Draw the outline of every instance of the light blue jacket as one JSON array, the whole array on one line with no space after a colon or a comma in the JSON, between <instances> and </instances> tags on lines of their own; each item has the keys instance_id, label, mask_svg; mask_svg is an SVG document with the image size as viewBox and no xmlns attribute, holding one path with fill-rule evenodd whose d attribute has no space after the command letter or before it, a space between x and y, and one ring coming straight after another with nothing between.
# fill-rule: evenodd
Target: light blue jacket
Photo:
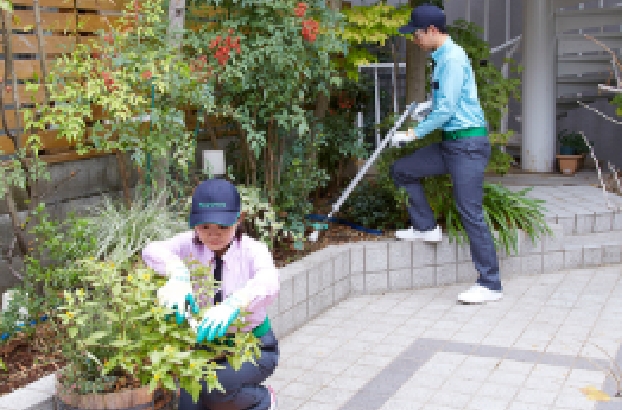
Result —
<instances>
[{"instance_id":1,"label":"light blue jacket","mask_svg":"<svg viewBox=\"0 0 622 410\"><path fill-rule=\"evenodd\" d=\"M447 37L446 41L430 55L436 63L433 71L432 88L433 97L432 112L414 128L415 135L419 138L423 137L437 128L441 128L446 131L476 127L483 127L487 126L482 108L479 102L474 74L468 57L463 48L453 42L451 38Z\"/></svg>"}]
</instances>

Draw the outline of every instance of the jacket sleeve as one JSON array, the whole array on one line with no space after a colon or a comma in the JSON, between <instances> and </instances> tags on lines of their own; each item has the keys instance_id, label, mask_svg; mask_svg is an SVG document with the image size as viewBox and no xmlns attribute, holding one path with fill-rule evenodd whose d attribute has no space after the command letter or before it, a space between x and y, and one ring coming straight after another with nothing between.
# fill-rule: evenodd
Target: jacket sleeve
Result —
<instances>
[{"instance_id":1,"label":"jacket sleeve","mask_svg":"<svg viewBox=\"0 0 622 410\"><path fill-rule=\"evenodd\" d=\"M449 58L444 60L437 66L438 74L438 89L434 96L434 104L432 112L421 122L417 126L414 131L417 138L421 138L438 128L441 128L454 114L461 95L464 78L464 66L459 58Z\"/></svg>"},{"instance_id":2,"label":"jacket sleeve","mask_svg":"<svg viewBox=\"0 0 622 410\"><path fill-rule=\"evenodd\" d=\"M254 242L252 249L253 264L252 262L253 275L246 283L244 287L234 293L241 298L249 311L253 311L259 308L264 308L271 304L278 294L280 285L278 271L275 266L272 256L266 245L260 242Z\"/></svg>"},{"instance_id":3,"label":"jacket sleeve","mask_svg":"<svg viewBox=\"0 0 622 410\"><path fill-rule=\"evenodd\" d=\"M163 275L166 275L172 266L184 265L183 259L187 257L187 251L192 245L193 232L190 231L181 233L169 239L161 241L154 241L148 244L142 251L142 258L146 265Z\"/></svg>"}]
</instances>

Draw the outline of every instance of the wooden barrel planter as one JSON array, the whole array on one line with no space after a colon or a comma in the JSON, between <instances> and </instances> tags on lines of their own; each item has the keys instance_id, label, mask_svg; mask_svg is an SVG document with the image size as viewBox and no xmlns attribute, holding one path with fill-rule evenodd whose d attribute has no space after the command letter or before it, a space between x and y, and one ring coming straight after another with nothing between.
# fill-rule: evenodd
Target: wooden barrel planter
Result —
<instances>
[{"instance_id":1,"label":"wooden barrel planter","mask_svg":"<svg viewBox=\"0 0 622 410\"><path fill-rule=\"evenodd\" d=\"M123 389L117 392L98 394L77 394L66 391L63 386L57 383L56 410L173 410L174 398L174 392L158 389L150 393L149 386L145 386L138 388L133 388Z\"/></svg>"}]
</instances>

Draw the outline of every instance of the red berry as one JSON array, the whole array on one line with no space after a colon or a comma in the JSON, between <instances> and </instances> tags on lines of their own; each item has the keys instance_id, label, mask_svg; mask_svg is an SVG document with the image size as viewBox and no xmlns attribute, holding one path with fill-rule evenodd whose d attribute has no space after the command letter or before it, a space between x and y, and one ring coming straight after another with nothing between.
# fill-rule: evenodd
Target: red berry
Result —
<instances>
[{"instance_id":1,"label":"red berry","mask_svg":"<svg viewBox=\"0 0 622 410\"><path fill-rule=\"evenodd\" d=\"M106 33L104 36L104 41L105 41L112 45L113 43L114 45L114 35L111 33Z\"/></svg>"}]
</instances>

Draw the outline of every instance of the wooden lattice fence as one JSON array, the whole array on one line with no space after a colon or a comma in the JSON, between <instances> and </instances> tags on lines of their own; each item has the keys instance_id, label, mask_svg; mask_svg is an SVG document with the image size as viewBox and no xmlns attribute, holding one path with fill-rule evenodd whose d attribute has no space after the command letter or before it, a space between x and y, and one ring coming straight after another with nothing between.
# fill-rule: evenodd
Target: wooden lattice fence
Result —
<instances>
[{"instance_id":1,"label":"wooden lattice fence","mask_svg":"<svg viewBox=\"0 0 622 410\"><path fill-rule=\"evenodd\" d=\"M17 88L13 89L12 72L7 72L6 57L0 61L0 71L3 115L5 119L0 125L0 156L9 155L15 152L14 144L7 134L4 123L11 133L15 133L23 123L23 110L34 109L36 103L44 102L45 93L42 86L35 92L26 90L25 81L42 78L42 69L41 58L44 58L46 71L49 72L54 60L63 53L70 52L75 45L86 42L103 31L107 31L120 19L124 5L124 0L39 0L40 26L36 27L35 0L14 0L12 17L5 13L5 23L0 36L4 57L9 50L13 58L13 71L17 78ZM38 132L41 138L43 151L42 158L48 162L71 160L78 158L70 143L63 139L57 138L53 130ZM215 145L215 139L225 136L235 135L235 131L223 118L209 118L206 122L210 128L202 127L197 139L210 139ZM209 11L193 8L186 14L192 17L185 23L190 27L201 23L202 16L214 16L214 10ZM186 117L187 128L194 130L196 125L196 111L188 111ZM39 52L37 28L42 35L43 54ZM15 114L15 99L19 100L20 110L19 120ZM18 139L22 147L27 137L23 135ZM12 26L12 30L7 31L7 26Z\"/></svg>"}]
</instances>

